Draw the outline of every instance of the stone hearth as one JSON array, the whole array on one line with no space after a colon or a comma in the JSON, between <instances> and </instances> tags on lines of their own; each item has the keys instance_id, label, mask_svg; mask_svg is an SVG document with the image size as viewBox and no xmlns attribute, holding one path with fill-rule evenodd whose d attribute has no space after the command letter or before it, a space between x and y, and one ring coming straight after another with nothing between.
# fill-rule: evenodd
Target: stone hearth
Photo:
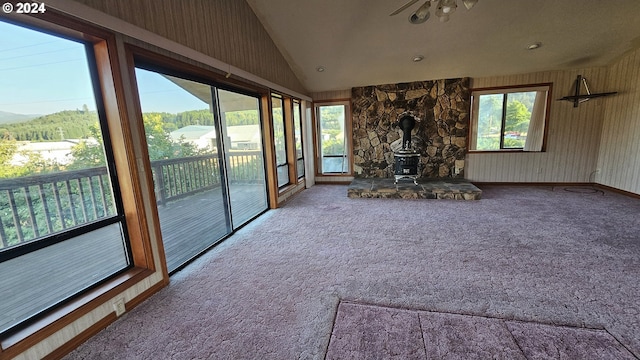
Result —
<instances>
[{"instance_id":1,"label":"stone hearth","mask_svg":"<svg viewBox=\"0 0 640 360\"><path fill-rule=\"evenodd\" d=\"M394 185L394 180L390 178L355 178L348 188L347 192L348 198L391 198L414 199L444 199L467 200L480 200L482 191L471 183L463 179L418 179L418 186L411 181L400 181Z\"/></svg>"}]
</instances>

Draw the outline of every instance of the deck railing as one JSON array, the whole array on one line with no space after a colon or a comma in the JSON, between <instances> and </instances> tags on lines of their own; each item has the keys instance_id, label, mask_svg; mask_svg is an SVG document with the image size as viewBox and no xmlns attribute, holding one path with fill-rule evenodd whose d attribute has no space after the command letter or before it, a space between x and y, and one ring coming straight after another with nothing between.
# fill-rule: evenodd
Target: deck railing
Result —
<instances>
[{"instance_id":1,"label":"deck railing","mask_svg":"<svg viewBox=\"0 0 640 360\"><path fill-rule=\"evenodd\" d=\"M86 169L8 179L0 179L0 249L6 248L62 231L69 228L111 216L116 212L106 167L98 167ZM220 186L219 166L217 154L184 158L152 161L151 165L155 186L156 199L159 205ZM230 152L228 159L230 182L252 182L263 181L263 165L260 151Z\"/></svg>"},{"instance_id":2,"label":"deck railing","mask_svg":"<svg viewBox=\"0 0 640 360\"><path fill-rule=\"evenodd\" d=\"M264 180L264 165L262 159L262 152L258 150L259 151L230 151L227 159L228 169L228 178L231 183L262 183Z\"/></svg>"},{"instance_id":3,"label":"deck railing","mask_svg":"<svg viewBox=\"0 0 640 360\"><path fill-rule=\"evenodd\" d=\"M156 201L160 205L165 205L169 200L174 200L188 196L194 193L210 189L220 185L219 169L218 160L216 155L203 155L203 156L163 160L158 160L151 163L155 188Z\"/></svg>"},{"instance_id":4,"label":"deck railing","mask_svg":"<svg viewBox=\"0 0 640 360\"><path fill-rule=\"evenodd\" d=\"M114 215L115 209L107 172L105 167L86 169L8 179L0 179L0 248L8 247L106 217Z\"/></svg>"}]
</instances>

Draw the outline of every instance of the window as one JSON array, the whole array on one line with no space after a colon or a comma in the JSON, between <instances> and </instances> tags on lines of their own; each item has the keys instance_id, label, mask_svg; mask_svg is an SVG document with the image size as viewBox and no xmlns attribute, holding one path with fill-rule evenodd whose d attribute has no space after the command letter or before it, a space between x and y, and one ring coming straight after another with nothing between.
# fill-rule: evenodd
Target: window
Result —
<instances>
[{"instance_id":1,"label":"window","mask_svg":"<svg viewBox=\"0 0 640 360\"><path fill-rule=\"evenodd\" d=\"M266 188L260 119L259 98L217 88L205 80L193 80L146 63L139 63L135 72L150 163L153 175L157 206L168 271L174 272L237 228L265 210L267 206Z\"/></svg>"},{"instance_id":2,"label":"window","mask_svg":"<svg viewBox=\"0 0 640 360\"><path fill-rule=\"evenodd\" d=\"M551 89L551 84L542 84L507 88L479 89L472 91L472 114L470 130L470 151L500 151L504 150L543 151L544 147L548 108L550 103Z\"/></svg>"},{"instance_id":3,"label":"window","mask_svg":"<svg viewBox=\"0 0 640 360\"><path fill-rule=\"evenodd\" d=\"M272 109L273 131L277 171L277 179L278 187L282 187L290 183L289 172L289 167L287 159L287 151L286 136L284 110L282 98L274 95L272 98Z\"/></svg>"},{"instance_id":4,"label":"window","mask_svg":"<svg viewBox=\"0 0 640 360\"><path fill-rule=\"evenodd\" d=\"M114 161L97 75L93 43L71 40L0 21L0 33L4 34L0 47L3 57L0 61L0 113L2 117L0 128L0 274L0 291L3 295L0 304L0 333L7 332L121 272L131 266L132 262L123 208L114 167Z\"/></svg>"},{"instance_id":5,"label":"window","mask_svg":"<svg viewBox=\"0 0 640 360\"><path fill-rule=\"evenodd\" d=\"M299 100L293 100L293 108L294 130L295 141L296 155L296 165L297 175L298 179L303 178L305 174L303 152L302 133L302 129L301 108Z\"/></svg>"},{"instance_id":6,"label":"window","mask_svg":"<svg viewBox=\"0 0 640 360\"><path fill-rule=\"evenodd\" d=\"M233 229L235 229L267 209L267 184L266 180L261 126L259 98L226 90L218 89L218 103L224 137L230 144L225 144L225 155Z\"/></svg>"},{"instance_id":7,"label":"window","mask_svg":"<svg viewBox=\"0 0 640 360\"><path fill-rule=\"evenodd\" d=\"M348 139L350 135L347 129L347 119L349 112L349 107L348 102L315 104L318 138L318 151L320 159L318 172L322 174L346 174L350 172L350 148Z\"/></svg>"}]
</instances>

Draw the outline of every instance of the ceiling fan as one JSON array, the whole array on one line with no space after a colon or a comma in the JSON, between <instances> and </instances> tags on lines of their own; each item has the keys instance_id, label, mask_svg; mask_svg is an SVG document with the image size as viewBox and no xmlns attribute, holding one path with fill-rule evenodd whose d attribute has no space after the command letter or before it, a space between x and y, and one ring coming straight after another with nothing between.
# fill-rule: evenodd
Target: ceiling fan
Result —
<instances>
[{"instance_id":1,"label":"ceiling fan","mask_svg":"<svg viewBox=\"0 0 640 360\"><path fill-rule=\"evenodd\" d=\"M429 19L430 15L429 9L430 9L432 2L435 7L435 14L442 23L448 21L451 13L455 12L457 5L457 0L427 0L413 13L409 16L409 22L412 24L418 24L423 23ZM409 1L389 15L392 16L399 14L419 1L420 0L409 0ZM479 0L461 0L467 10L471 9Z\"/></svg>"}]
</instances>

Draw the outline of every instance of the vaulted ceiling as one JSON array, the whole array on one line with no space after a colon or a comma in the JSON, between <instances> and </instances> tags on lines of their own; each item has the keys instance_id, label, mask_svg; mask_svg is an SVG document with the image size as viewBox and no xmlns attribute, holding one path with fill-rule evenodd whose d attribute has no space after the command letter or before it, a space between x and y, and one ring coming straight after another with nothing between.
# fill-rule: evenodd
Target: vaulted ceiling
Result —
<instances>
[{"instance_id":1,"label":"vaulted ceiling","mask_svg":"<svg viewBox=\"0 0 640 360\"><path fill-rule=\"evenodd\" d=\"M516 74L550 70L574 69L607 65L626 52L640 46L640 0L481 0L470 10L466 10L461 1L448 22L439 22L431 5L431 18L423 24L410 24L408 18L425 0L420 0L398 15L388 16L409 0L246 0L250 5L305 87L312 92L348 89L357 86L470 76L475 77ZM538 49L528 51L527 46L537 42L542 43ZM411 61L417 55L425 57L420 63ZM318 72L317 67L323 67L326 71Z\"/></svg>"}]
</instances>

